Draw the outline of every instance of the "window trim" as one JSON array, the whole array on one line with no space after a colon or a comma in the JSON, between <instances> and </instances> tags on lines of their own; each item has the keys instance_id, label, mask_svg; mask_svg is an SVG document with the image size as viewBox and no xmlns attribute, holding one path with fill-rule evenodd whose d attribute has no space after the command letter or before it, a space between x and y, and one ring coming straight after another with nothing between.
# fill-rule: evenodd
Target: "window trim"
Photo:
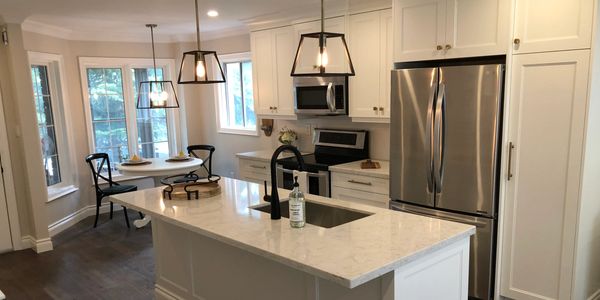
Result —
<instances>
[{"instance_id":1,"label":"window trim","mask_svg":"<svg viewBox=\"0 0 600 300\"><path fill-rule=\"evenodd\" d=\"M84 106L88 139L89 150L94 152L96 148L94 139L93 128L93 123L91 115L91 105L88 91L87 68L117 68L121 70L122 76L123 92L125 104L125 117L126 127L128 134L128 148L130 153L138 153L138 140L130 137L137 137L138 133L137 128L136 103L135 92L133 88L133 83L130 74L132 68L153 68L151 58L117 58L95 57L79 57L79 63L82 94L84 101ZM184 106L183 99L179 96L180 109L167 109L167 126L169 141L169 155L173 155L178 152L178 149L182 149L183 141L181 133L185 127L184 120L180 119L183 114L182 110ZM172 80L175 78L175 61L172 59L156 59L157 68L163 68L163 77L167 80ZM173 81L175 89L179 93L179 88L176 81ZM117 172L113 172L113 177L124 176Z\"/></svg>"},{"instance_id":2,"label":"window trim","mask_svg":"<svg viewBox=\"0 0 600 300\"><path fill-rule=\"evenodd\" d=\"M74 134L72 126L67 126L66 121L72 119L71 105L68 103L69 98L68 91L65 84L66 80L64 59L62 55L40 52L28 51L29 72L31 73L31 65L43 65L47 67L48 83L51 95L51 103L53 114L59 161L59 166L61 174L61 182L57 184L47 187L47 192L48 198L45 202L50 202L60 198L78 190L79 185L75 170L77 165L72 154L76 153L74 149ZM31 88L33 92L33 81Z\"/></svg>"},{"instance_id":3,"label":"window trim","mask_svg":"<svg viewBox=\"0 0 600 300\"><path fill-rule=\"evenodd\" d=\"M216 113L215 115L217 132L223 134L230 134L252 136L259 136L259 132L258 115L256 118L257 122L255 130L249 129L234 128L222 127L221 120L226 117L227 110L226 103L221 99L227 99L226 87L226 83L221 83L219 84L215 84L214 88ZM243 52L239 53L235 53L219 55L220 62L223 66L227 63L246 61L252 62L252 57L250 52ZM256 98L254 98L255 110L255 116L256 114ZM216 72L217 67L212 70ZM256 78L252 78L254 82Z\"/></svg>"}]
</instances>

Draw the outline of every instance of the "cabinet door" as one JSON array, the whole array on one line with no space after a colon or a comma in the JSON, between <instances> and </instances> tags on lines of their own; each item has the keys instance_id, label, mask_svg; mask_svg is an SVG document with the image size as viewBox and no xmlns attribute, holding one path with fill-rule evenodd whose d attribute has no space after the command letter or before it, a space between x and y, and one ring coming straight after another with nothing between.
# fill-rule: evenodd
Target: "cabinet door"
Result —
<instances>
[{"instance_id":1,"label":"cabinet door","mask_svg":"<svg viewBox=\"0 0 600 300\"><path fill-rule=\"evenodd\" d=\"M381 51L380 58L381 59L380 66L380 117L390 120L391 86L391 71L393 68L393 23L392 12L389 8L388 10L381 11L380 26L380 53Z\"/></svg>"},{"instance_id":2,"label":"cabinet door","mask_svg":"<svg viewBox=\"0 0 600 300\"><path fill-rule=\"evenodd\" d=\"M354 65L356 75L349 78L349 104L350 108L349 115L354 118L375 118L379 117L380 97L379 93L381 85L381 57L382 53L381 48L380 26L381 20L379 11L374 12L358 14L350 16L349 23L349 44L350 52Z\"/></svg>"},{"instance_id":3,"label":"cabinet door","mask_svg":"<svg viewBox=\"0 0 600 300\"><path fill-rule=\"evenodd\" d=\"M515 299L570 299L571 281L573 266L581 167L587 99L588 68L590 52L586 50L520 55L514 57L512 73L511 109L509 119L509 132L507 141L515 143L507 173L514 175L506 184L502 262L501 295ZM508 152L504 157L511 157Z\"/></svg>"},{"instance_id":4,"label":"cabinet door","mask_svg":"<svg viewBox=\"0 0 600 300\"><path fill-rule=\"evenodd\" d=\"M446 0L395 0L393 8L394 12L394 61L406 61L436 59L440 59L444 57L444 51L437 50L437 47L443 45L445 41L446 11Z\"/></svg>"},{"instance_id":5,"label":"cabinet door","mask_svg":"<svg viewBox=\"0 0 600 300\"><path fill-rule=\"evenodd\" d=\"M258 115L272 115L275 111L271 108L277 106L276 99L276 92L277 78L275 74L276 71L273 56L273 40L271 31L267 30L264 31L252 32L251 37L251 48L253 64L253 77L254 93L256 104L256 111Z\"/></svg>"},{"instance_id":6,"label":"cabinet door","mask_svg":"<svg viewBox=\"0 0 600 300\"><path fill-rule=\"evenodd\" d=\"M519 45L513 44L516 53L525 53L551 51L590 48L593 22L594 0L554 0L550 1L530 0L516 0L515 17L514 39L520 39Z\"/></svg>"},{"instance_id":7,"label":"cabinet door","mask_svg":"<svg viewBox=\"0 0 600 300\"><path fill-rule=\"evenodd\" d=\"M447 5L446 42L444 46L447 58L493 55L506 54L509 46L509 16L510 2L507 0L448 0Z\"/></svg>"},{"instance_id":8,"label":"cabinet door","mask_svg":"<svg viewBox=\"0 0 600 300\"><path fill-rule=\"evenodd\" d=\"M275 62L277 81L277 97L275 105L276 114L280 116L295 116L294 111L293 86L293 80L290 75L296 48L298 43L295 37L293 27L289 26L273 30L273 40L275 48Z\"/></svg>"}]
</instances>

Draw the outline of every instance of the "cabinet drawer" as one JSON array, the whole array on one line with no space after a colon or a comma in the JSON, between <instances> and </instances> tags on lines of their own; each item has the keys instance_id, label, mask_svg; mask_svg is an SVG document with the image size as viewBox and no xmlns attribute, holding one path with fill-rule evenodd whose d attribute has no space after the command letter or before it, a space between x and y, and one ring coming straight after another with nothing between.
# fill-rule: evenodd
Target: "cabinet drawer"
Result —
<instances>
[{"instance_id":1,"label":"cabinet drawer","mask_svg":"<svg viewBox=\"0 0 600 300\"><path fill-rule=\"evenodd\" d=\"M250 160L244 159L239 159L240 167L240 172L244 172L253 173L259 174L270 175L270 163L265 161Z\"/></svg>"},{"instance_id":2,"label":"cabinet drawer","mask_svg":"<svg viewBox=\"0 0 600 300\"><path fill-rule=\"evenodd\" d=\"M344 200L353 202L361 204L365 204L374 206L382 208L388 208L389 202L389 198L387 195L368 192L356 190L340 187L334 186L332 189L332 198Z\"/></svg>"},{"instance_id":3,"label":"cabinet drawer","mask_svg":"<svg viewBox=\"0 0 600 300\"><path fill-rule=\"evenodd\" d=\"M270 184L270 176L265 174L261 174L241 171L240 174L240 178L243 180L257 183L262 184L266 181Z\"/></svg>"},{"instance_id":4,"label":"cabinet drawer","mask_svg":"<svg viewBox=\"0 0 600 300\"><path fill-rule=\"evenodd\" d=\"M389 180L380 178L377 178L359 175L354 175L342 173L332 172L331 176L332 178L332 186L347 188L355 190L363 191L380 194L387 195L389 194Z\"/></svg>"}]
</instances>

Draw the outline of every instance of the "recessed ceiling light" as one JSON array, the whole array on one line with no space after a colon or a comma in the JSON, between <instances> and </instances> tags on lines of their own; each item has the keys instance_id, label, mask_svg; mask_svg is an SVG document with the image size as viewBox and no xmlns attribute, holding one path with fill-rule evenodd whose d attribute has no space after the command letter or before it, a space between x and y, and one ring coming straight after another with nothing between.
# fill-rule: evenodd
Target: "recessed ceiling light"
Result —
<instances>
[{"instance_id":1,"label":"recessed ceiling light","mask_svg":"<svg viewBox=\"0 0 600 300\"><path fill-rule=\"evenodd\" d=\"M208 16L211 17L217 17L219 15L218 11L214 10L209 10L207 13Z\"/></svg>"}]
</instances>

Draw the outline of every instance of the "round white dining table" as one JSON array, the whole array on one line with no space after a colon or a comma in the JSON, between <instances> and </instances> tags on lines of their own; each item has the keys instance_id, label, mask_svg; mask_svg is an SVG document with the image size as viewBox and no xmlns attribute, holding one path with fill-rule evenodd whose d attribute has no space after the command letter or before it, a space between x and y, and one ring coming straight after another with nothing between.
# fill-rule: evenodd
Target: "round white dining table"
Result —
<instances>
[{"instance_id":1,"label":"round white dining table","mask_svg":"<svg viewBox=\"0 0 600 300\"><path fill-rule=\"evenodd\" d=\"M151 158L149 159L143 159L151 162L150 164L130 165L117 164L116 168L120 171L121 174L128 176L146 176L154 178L154 183L156 187L161 186L160 179L169 176L188 173L199 169L203 163L202 159L195 158L185 161L167 161L163 158ZM146 226L151 220L150 216L146 215L143 219L133 221L135 227L140 228Z\"/></svg>"}]
</instances>

